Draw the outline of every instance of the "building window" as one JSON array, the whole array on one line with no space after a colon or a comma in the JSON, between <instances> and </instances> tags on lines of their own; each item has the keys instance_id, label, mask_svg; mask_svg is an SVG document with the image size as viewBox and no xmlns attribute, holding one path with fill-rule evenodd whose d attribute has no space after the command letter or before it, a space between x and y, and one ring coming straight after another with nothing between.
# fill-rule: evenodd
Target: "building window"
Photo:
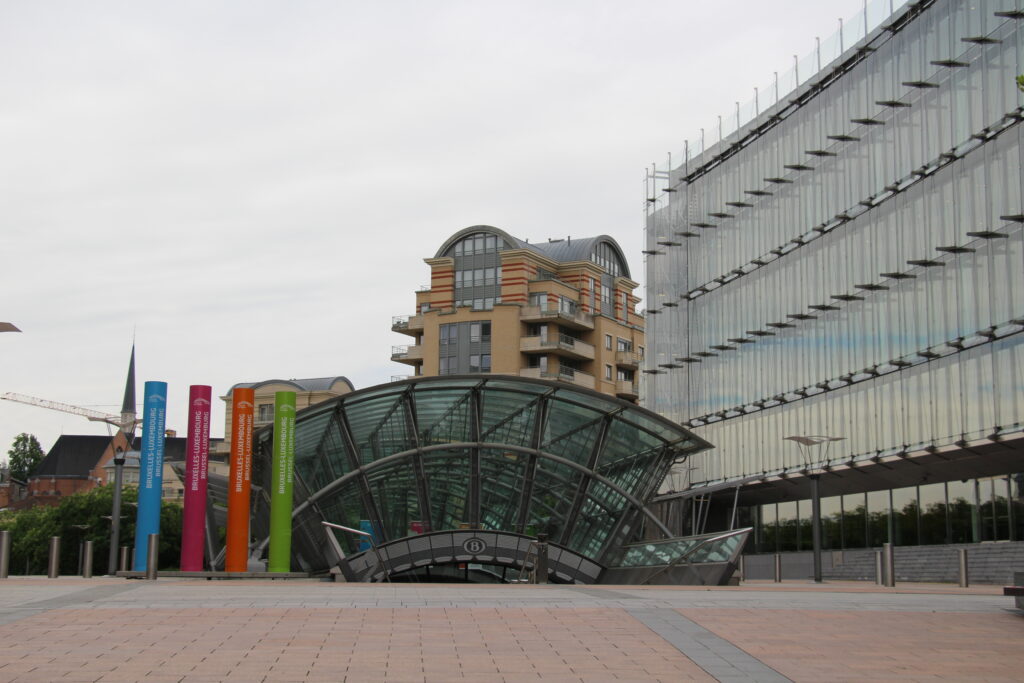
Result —
<instances>
[{"instance_id":1,"label":"building window","mask_svg":"<svg viewBox=\"0 0 1024 683\"><path fill-rule=\"evenodd\" d=\"M617 338L617 351L623 352L627 352L632 351L632 342L621 338Z\"/></svg>"},{"instance_id":2,"label":"building window","mask_svg":"<svg viewBox=\"0 0 1024 683\"><path fill-rule=\"evenodd\" d=\"M469 373L489 373L491 369L491 354L472 354L470 357L470 362Z\"/></svg>"},{"instance_id":3,"label":"building window","mask_svg":"<svg viewBox=\"0 0 1024 683\"><path fill-rule=\"evenodd\" d=\"M257 422L269 422L273 421L274 413L274 408L273 404L259 404L258 409Z\"/></svg>"},{"instance_id":4,"label":"building window","mask_svg":"<svg viewBox=\"0 0 1024 683\"><path fill-rule=\"evenodd\" d=\"M610 334L606 334L605 337L605 349L610 351L613 347L612 346L612 337Z\"/></svg>"},{"instance_id":5,"label":"building window","mask_svg":"<svg viewBox=\"0 0 1024 683\"><path fill-rule=\"evenodd\" d=\"M440 345L453 344L457 342L457 324L441 324L439 330L439 341Z\"/></svg>"},{"instance_id":6,"label":"building window","mask_svg":"<svg viewBox=\"0 0 1024 683\"><path fill-rule=\"evenodd\" d=\"M430 308L430 304L428 303L421 303L420 306L420 314L424 314L428 312Z\"/></svg>"},{"instance_id":7,"label":"building window","mask_svg":"<svg viewBox=\"0 0 1024 683\"><path fill-rule=\"evenodd\" d=\"M454 256L468 256L476 254L492 253L498 251L497 237L495 235L483 233L475 233L464 238L454 245Z\"/></svg>"},{"instance_id":8,"label":"building window","mask_svg":"<svg viewBox=\"0 0 1024 683\"><path fill-rule=\"evenodd\" d=\"M569 298L562 296L559 299L559 312L570 315L575 315L577 307L576 302Z\"/></svg>"},{"instance_id":9,"label":"building window","mask_svg":"<svg viewBox=\"0 0 1024 683\"><path fill-rule=\"evenodd\" d=\"M479 322L472 322L470 326L470 342L489 342L491 339L491 321L481 321Z\"/></svg>"},{"instance_id":10,"label":"building window","mask_svg":"<svg viewBox=\"0 0 1024 683\"><path fill-rule=\"evenodd\" d=\"M612 367L610 364L606 364L605 367L605 380L611 380L612 378Z\"/></svg>"},{"instance_id":11,"label":"building window","mask_svg":"<svg viewBox=\"0 0 1024 683\"><path fill-rule=\"evenodd\" d=\"M619 369L617 372L617 379L620 381L625 381L632 382L634 378L634 373L630 370Z\"/></svg>"},{"instance_id":12,"label":"building window","mask_svg":"<svg viewBox=\"0 0 1024 683\"><path fill-rule=\"evenodd\" d=\"M644 357L644 351L645 351L643 346L639 346L638 349L638 354L641 359L645 358Z\"/></svg>"}]
</instances>

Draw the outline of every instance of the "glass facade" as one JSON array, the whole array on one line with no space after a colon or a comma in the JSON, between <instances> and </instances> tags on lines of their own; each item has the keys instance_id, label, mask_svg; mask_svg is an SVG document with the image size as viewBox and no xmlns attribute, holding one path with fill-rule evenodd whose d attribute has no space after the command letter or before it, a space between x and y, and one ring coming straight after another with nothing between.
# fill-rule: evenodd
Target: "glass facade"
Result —
<instances>
[{"instance_id":1,"label":"glass facade","mask_svg":"<svg viewBox=\"0 0 1024 683\"><path fill-rule=\"evenodd\" d=\"M552 543L597 563L636 534L647 502L672 465L709 445L677 425L632 404L596 392L533 379L477 376L425 377L358 391L301 411L296 418L295 495L293 553L306 570L326 569L331 559L324 551L322 520L355 528L370 526L378 543L385 544L410 536L448 530L469 529L533 536L545 532ZM254 482L269 483L272 434L268 428L257 433ZM336 539L346 554L359 552L355 539L340 534Z\"/></svg>"},{"instance_id":2,"label":"glass facade","mask_svg":"<svg viewBox=\"0 0 1024 683\"><path fill-rule=\"evenodd\" d=\"M668 173L653 174L648 183L647 248L648 347L645 406L690 427L717 447L692 459L685 474L687 486L802 469L807 455L783 438L795 434L833 435L844 439L811 456L835 463L1019 432L1024 422L1024 223L1022 200L1022 102L1015 78L1024 71L1024 49L1018 21L1005 13L1020 4L1003 0L940 1L905 5L858 41L846 41L842 57L803 73L793 92ZM854 547L892 540L910 544L942 537L953 541L1008 536L1013 512L1003 484L974 489L951 484L948 497L930 488L843 496L828 542ZM783 549L810 543L800 523L804 502L779 504L773 525L756 534L761 543Z\"/></svg>"},{"instance_id":3,"label":"glass facade","mask_svg":"<svg viewBox=\"0 0 1024 683\"><path fill-rule=\"evenodd\" d=\"M831 550L879 547L887 541L899 546L1024 540L1024 473L1005 476L944 483L821 498L822 549ZM810 501L798 501L757 506L748 511L752 518L753 538L744 552L765 553L812 550Z\"/></svg>"}]
</instances>

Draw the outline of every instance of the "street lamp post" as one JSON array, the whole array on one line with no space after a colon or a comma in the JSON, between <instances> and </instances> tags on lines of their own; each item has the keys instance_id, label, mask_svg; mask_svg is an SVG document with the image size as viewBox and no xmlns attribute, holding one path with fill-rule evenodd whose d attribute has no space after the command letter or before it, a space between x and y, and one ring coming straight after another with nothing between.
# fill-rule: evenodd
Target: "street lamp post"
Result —
<instances>
[{"instance_id":1,"label":"street lamp post","mask_svg":"<svg viewBox=\"0 0 1024 683\"><path fill-rule=\"evenodd\" d=\"M125 461L125 452L121 447L117 447L114 455L115 472L111 519L111 535L110 548L108 556L108 574L112 576L116 575L117 567L120 530L122 480Z\"/></svg>"},{"instance_id":2,"label":"street lamp post","mask_svg":"<svg viewBox=\"0 0 1024 683\"><path fill-rule=\"evenodd\" d=\"M820 473L811 470L808 474L811 484L812 518L812 546L814 583L819 583L823 582L822 573L822 541L819 479ZM797 443L803 457L804 464L809 468L812 464L809 449L814 446L825 444L824 459L827 460L828 448L832 441L843 440L843 437L835 437L823 435L813 436L788 436L783 438Z\"/></svg>"}]
</instances>

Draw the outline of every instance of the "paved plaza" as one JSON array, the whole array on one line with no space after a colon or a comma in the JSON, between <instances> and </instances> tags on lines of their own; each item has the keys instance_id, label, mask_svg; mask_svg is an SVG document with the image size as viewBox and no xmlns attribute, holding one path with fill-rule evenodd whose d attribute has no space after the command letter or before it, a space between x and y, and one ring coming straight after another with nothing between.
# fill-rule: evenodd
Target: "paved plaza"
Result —
<instances>
[{"instance_id":1,"label":"paved plaza","mask_svg":"<svg viewBox=\"0 0 1024 683\"><path fill-rule=\"evenodd\" d=\"M170 579L145 580L12 578L0 582L0 681L140 681L196 683L210 681L670 681L693 680L752 681L926 680L1019 681L1024 677L1024 617L996 587L905 585L890 589L865 584L749 583L736 587L525 586L414 584L338 584L308 580L286 581Z\"/></svg>"}]
</instances>

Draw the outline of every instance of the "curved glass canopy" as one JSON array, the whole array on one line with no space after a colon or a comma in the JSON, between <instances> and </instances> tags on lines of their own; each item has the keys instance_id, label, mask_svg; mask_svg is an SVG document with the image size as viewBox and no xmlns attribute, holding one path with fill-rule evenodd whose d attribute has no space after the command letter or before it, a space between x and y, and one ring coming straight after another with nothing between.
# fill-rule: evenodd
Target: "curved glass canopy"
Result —
<instances>
[{"instance_id":1,"label":"curved glass canopy","mask_svg":"<svg viewBox=\"0 0 1024 683\"><path fill-rule=\"evenodd\" d=\"M324 570L338 561L320 521L370 530L378 544L444 530L473 529L533 536L544 532L554 544L598 563L635 536L642 514L668 538L669 533L644 506L674 463L710 445L679 426L638 406L588 390L530 378L473 375L417 378L353 392L301 411L296 417L293 556L305 571ZM256 434L253 482L267 486L270 476L272 433L267 427ZM347 556L364 549L353 536L339 535L335 539ZM254 529L262 527L258 505Z\"/></svg>"}]
</instances>

